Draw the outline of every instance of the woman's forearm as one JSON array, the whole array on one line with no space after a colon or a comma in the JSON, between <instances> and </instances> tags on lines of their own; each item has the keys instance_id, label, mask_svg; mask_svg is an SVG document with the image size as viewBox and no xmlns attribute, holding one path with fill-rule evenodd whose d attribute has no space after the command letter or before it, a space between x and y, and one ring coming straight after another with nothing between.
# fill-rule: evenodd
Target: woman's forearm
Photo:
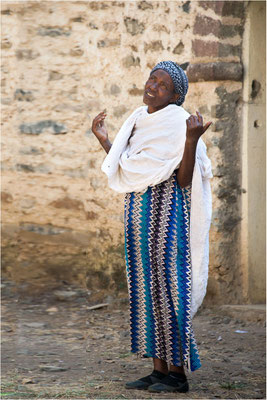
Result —
<instances>
[{"instance_id":1,"label":"woman's forearm","mask_svg":"<svg viewBox=\"0 0 267 400\"><path fill-rule=\"evenodd\" d=\"M112 148L112 143L108 140L110 139L105 139L107 140L99 140L99 141L101 145L104 149L107 152L105 153L109 153L111 146Z\"/></svg>"},{"instance_id":2,"label":"woman's forearm","mask_svg":"<svg viewBox=\"0 0 267 400\"><path fill-rule=\"evenodd\" d=\"M195 163L195 159L197 143L199 141L193 140L188 140L188 138L187 137L185 144L185 146L182 160L179 168L177 172L177 180L179 184L181 187L185 187L189 185L190 184L192 180L194 167Z\"/></svg>"}]
</instances>

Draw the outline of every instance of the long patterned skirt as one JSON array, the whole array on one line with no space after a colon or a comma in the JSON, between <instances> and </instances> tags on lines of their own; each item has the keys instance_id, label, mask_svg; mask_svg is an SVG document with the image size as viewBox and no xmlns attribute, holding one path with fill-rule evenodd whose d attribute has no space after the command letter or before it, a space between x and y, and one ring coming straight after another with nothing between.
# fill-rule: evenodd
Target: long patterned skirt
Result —
<instances>
[{"instance_id":1,"label":"long patterned skirt","mask_svg":"<svg viewBox=\"0 0 267 400\"><path fill-rule=\"evenodd\" d=\"M189 239L191 186L182 189L177 183L175 171L169 179L155 186L149 188L143 193L132 192L125 195L125 249L127 277L130 305L131 351L143 357L151 357L160 359L177 366L185 366L192 372L201 366L192 328L190 313L191 295L191 263Z\"/></svg>"}]
</instances>

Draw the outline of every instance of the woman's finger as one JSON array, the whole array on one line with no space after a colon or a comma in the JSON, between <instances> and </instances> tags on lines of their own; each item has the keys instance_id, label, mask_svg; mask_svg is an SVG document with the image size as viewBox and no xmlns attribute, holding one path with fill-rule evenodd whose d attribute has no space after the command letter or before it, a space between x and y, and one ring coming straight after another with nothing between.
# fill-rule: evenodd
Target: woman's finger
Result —
<instances>
[{"instance_id":1,"label":"woman's finger","mask_svg":"<svg viewBox=\"0 0 267 400\"><path fill-rule=\"evenodd\" d=\"M105 119L105 116L103 115L99 115L94 119L93 123L96 123L97 124Z\"/></svg>"},{"instance_id":2,"label":"woman's finger","mask_svg":"<svg viewBox=\"0 0 267 400\"><path fill-rule=\"evenodd\" d=\"M208 122L208 124L207 122L203 128L203 133L207 130L212 123L213 122Z\"/></svg>"},{"instance_id":3,"label":"woman's finger","mask_svg":"<svg viewBox=\"0 0 267 400\"><path fill-rule=\"evenodd\" d=\"M199 121L202 126L203 124L203 118L201 114L200 115L199 111L196 111L197 116L198 120Z\"/></svg>"},{"instance_id":4,"label":"woman's finger","mask_svg":"<svg viewBox=\"0 0 267 400\"><path fill-rule=\"evenodd\" d=\"M97 115L94 119L94 121L99 119L100 118L104 117L105 118L107 114L103 111Z\"/></svg>"},{"instance_id":5,"label":"woman's finger","mask_svg":"<svg viewBox=\"0 0 267 400\"><path fill-rule=\"evenodd\" d=\"M198 121L198 117L194 115L192 115L192 119L194 126L197 125Z\"/></svg>"}]
</instances>

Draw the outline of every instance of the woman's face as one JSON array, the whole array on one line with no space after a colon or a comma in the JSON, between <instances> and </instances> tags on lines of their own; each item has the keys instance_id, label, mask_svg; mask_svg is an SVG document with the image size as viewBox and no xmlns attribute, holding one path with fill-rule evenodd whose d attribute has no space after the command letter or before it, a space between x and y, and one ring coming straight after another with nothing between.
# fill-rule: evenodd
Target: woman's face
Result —
<instances>
[{"instance_id":1,"label":"woman's face","mask_svg":"<svg viewBox=\"0 0 267 400\"><path fill-rule=\"evenodd\" d=\"M159 69L151 73L145 85L144 93L143 97L143 101L148 107L148 112L152 113L161 109L167 106L168 104L173 103L179 98L179 94L175 93L174 88L173 82L169 74L163 70Z\"/></svg>"}]
</instances>

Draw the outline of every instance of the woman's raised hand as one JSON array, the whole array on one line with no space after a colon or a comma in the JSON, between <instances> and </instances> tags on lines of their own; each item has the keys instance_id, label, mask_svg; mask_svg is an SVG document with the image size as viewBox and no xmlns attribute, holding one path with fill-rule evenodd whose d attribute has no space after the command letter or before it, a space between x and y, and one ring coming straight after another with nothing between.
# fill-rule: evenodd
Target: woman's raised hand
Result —
<instances>
[{"instance_id":1,"label":"woman's raised hand","mask_svg":"<svg viewBox=\"0 0 267 400\"><path fill-rule=\"evenodd\" d=\"M100 142L106 142L108 139L108 133L104 123L107 113L104 111L100 113L93 119L92 126L92 131Z\"/></svg>"},{"instance_id":2,"label":"woman's raised hand","mask_svg":"<svg viewBox=\"0 0 267 400\"><path fill-rule=\"evenodd\" d=\"M213 122L210 122L206 123L203 127L203 118L201 114L197 111L196 112L197 115L190 115L190 116L186 121L187 128L186 135L187 140L197 143L199 139L209 127L212 123Z\"/></svg>"}]
</instances>

